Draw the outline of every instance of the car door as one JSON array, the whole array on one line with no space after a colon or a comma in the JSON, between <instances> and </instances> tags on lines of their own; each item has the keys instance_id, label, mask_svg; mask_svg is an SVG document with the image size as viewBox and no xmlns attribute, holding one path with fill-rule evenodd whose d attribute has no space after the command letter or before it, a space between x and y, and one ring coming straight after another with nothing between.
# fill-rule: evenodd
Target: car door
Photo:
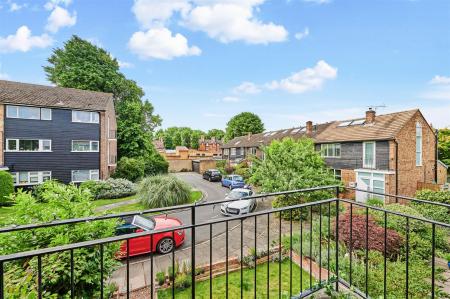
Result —
<instances>
[{"instance_id":1,"label":"car door","mask_svg":"<svg viewBox=\"0 0 450 299\"><path fill-rule=\"evenodd\" d=\"M223 185L226 187L228 187L230 184L231 183L230 176L226 176L223 181L224 181Z\"/></svg>"},{"instance_id":2,"label":"car door","mask_svg":"<svg viewBox=\"0 0 450 299\"><path fill-rule=\"evenodd\" d=\"M141 237L130 239L130 245L129 243L130 249L130 256L133 255L137 255L150 252L150 236L144 236L142 237ZM139 228L134 232L138 233L139 232L143 232L144 230L140 228Z\"/></svg>"}]
</instances>

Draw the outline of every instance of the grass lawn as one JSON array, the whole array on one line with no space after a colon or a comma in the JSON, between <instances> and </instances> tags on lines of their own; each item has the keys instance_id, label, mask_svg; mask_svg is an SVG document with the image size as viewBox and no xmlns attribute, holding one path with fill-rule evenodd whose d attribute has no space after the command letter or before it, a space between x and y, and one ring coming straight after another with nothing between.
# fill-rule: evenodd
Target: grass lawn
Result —
<instances>
[{"instance_id":1,"label":"grass lawn","mask_svg":"<svg viewBox=\"0 0 450 299\"><path fill-rule=\"evenodd\" d=\"M300 293L300 271L303 271L303 289L309 288L309 273L300 269L300 267L292 262L292 289L293 295ZM267 263L257 266L257 298L267 298ZM269 267L270 271L269 288L269 298L278 298L279 287L279 283L278 279L279 275L279 263L270 263ZM243 298L253 298L254 286L254 269L243 269ZM229 283L228 288L229 294L229 298L240 298L240 270L228 274ZM289 298L290 270L290 262L285 260L282 264L281 289L282 298ZM226 290L226 275L214 277L212 282L213 290L213 298L224 298ZM196 282L196 298L209 298L209 279L201 282ZM176 290L175 293L177 299L191 298L191 288L181 290ZM171 288L158 292L158 299L172 298Z\"/></svg>"},{"instance_id":2,"label":"grass lawn","mask_svg":"<svg viewBox=\"0 0 450 299\"><path fill-rule=\"evenodd\" d=\"M113 199L102 199L96 200L92 202L93 207L95 208L106 205L120 202L134 199L135 197L135 195L134 195L126 197Z\"/></svg>"}]
</instances>

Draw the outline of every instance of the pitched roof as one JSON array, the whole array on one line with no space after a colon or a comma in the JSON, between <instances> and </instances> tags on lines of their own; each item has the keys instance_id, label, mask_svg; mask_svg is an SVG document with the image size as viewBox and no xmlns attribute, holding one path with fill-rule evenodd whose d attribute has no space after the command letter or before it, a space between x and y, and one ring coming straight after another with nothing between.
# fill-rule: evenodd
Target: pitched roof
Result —
<instances>
[{"instance_id":1,"label":"pitched roof","mask_svg":"<svg viewBox=\"0 0 450 299\"><path fill-rule=\"evenodd\" d=\"M313 126L313 133L308 135L306 132L306 127L296 127L288 129L284 129L275 131L270 131L256 134L248 135L237 137L231 140L222 146L222 148L243 147L256 147L262 145L268 145L274 140L280 140L289 137L294 139L298 139L305 136L313 138L325 130L331 123L325 123L323 124L318 124Z\"/></svg>"},{"instance_id":2,"label":"pitched roof","mask_svg":"<svg viewBox=\"0 0 450 299\"><path fill-rule=\"evenodd\" d=\"M1 80L0 81L0 103L11 104L37 106L59 108L67 108L85 110L94 110L99 111L106 110L108 103L113 100L113 95L109 93L91 91L69 88L56 87L32 84Z\"/></svg>"},{"instance_id":3,"label":"pitched roof","mask_svg":"<svg viewBox=\"0 0 450 299\"><path fill-rule=\"evenodd\" d=\"M234 138L224 145L222 148L243 147L256 147L260 145L269 145L272 140L280 140L287 137L297 139L304 136L312 138L315 143L340 142L353 141L376 140L387 140L395 138L396 135L403 127L419 110L413 110L405 111L394 113L381 115L377 115L373 124L365 124L365 118L361 118L338 121L334 121L327 123L314 125L315 131L310 135L306 135L305 127L300 127L256 134L249 136L242 136Z\"/></svg>"},{"instance_id":4,"label":"pitched roof","mask_svg":"<svg viewBox=\"0 0 450 299\"><path fill-rule=\"evenodd\" d=\"M353 119L342 121L335 121L325 130L315 137L315 143L332 142L357 141L372 140L386 140L393 139L404 126L419 110L415 108L415 110L404 111L400 112L381 115L377 115L374 123L368 124L364 122L365 118Z\"/></svg>"}]
</instances>

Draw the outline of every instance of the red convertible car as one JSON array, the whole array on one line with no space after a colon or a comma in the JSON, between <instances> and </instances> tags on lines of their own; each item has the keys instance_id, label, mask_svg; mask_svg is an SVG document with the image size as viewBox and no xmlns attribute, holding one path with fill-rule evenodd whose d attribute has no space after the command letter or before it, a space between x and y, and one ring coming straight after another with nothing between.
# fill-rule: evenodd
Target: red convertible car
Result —
<instances>
[{"instance_id":1,"label":"red convertible car","mask_svg":"<svg viewBox=\"0 0 450 299\"><path fill-rule=\"evenodd\" d=\"M185 237L185 230L176 230L173 232L164 232L153 234L152 247L150 250L150 235L131 239L129 241L129 256L135 256L152 252L158 252L162 254L170 253L175 248L180 246L184 243ZM146 231L159 230L179 226L183 223L178 219L173 217L163 216L147 217L136 215L137 216L124 218L124 223L117 227L116 234L121 235ZM118 253L118 258L124 258L127 254L127 245L125 240L121 245L120 250Z\"/></svg>"}]
</instances>

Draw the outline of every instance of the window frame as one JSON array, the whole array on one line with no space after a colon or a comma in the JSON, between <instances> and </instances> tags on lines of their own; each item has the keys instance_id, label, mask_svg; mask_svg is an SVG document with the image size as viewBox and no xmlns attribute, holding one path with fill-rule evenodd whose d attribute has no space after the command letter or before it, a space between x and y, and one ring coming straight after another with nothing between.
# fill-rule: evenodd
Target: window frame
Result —
<instances>
[{"instance_id":1,"label":"window frame","mask_svg":"<svg viewBox=\"0 0 450 299\"><path fill-rule=\"evenodd\" d=\"M17 172L12 172L11 174L13 178L13 182L14 186L22 186L37 185L41 184L47 180L51 180L52 178L52 171L19 171ZM24 174L25 172L27 176L27 182L25 183L20 183L20 174ZM31 177L35 177L37 178L37 182L31 182Z\"/></svg>"},{"instance_id":2,"label":"window frame","mask_svg":"<svg viewBox=\"0 0 450 299\"><path fill-rule=\"evenodd\" d=\"M363 164L363 168L374 169L376 168L376 142L374 141L366 141L368 142L363 142L362 147L363 145L363 158L362 156ZM366 144L373 144L373 160L372 165L367 165L366 162Z\"/></svg>"},{"instance_id":3,"label":"window frame","mask_svg":"<svg viewBox=\"0 0 450 299\"><path fill-rule=\"evenodd\" d=\"M321 146L320 150L321 152L321 156L325 158L341 158L341 143L326 143L319 145ZM338 155L336 154L338 149L339 149L339 153ZM328 152L331 150L331 154L330 156Z\"/></svg>"},{"instance_id":4,"label":"window frame","mask_svg":"<svg viewBox=\"0 0 450 299\"><path fill-rule=\"evenodd\" d=\"M100 117L99 112L93 111L74 110L72 110L72 122L77 123L82 123L99 124L100 122ZM89 121L84 121L78 120L74 117L76 114L77 113L89 113ZM93 115L96 115L96 117L93 117ZM95 122L94 120L95 118Z\"/></svg>"},{"instance_id":5,"label":"window frame","mask_svg":"<svg viewBox=\"0 0 450 299\"><path fill-rule=\"evenodd\" d=\"M38 120L51 121L52 119L52 108L38 107L29 106L21 105L6 105L6 118L18 119L31 120ZM21 117L20 114L20 109L26 109L24 108L35 109L39 110L39 117L37 118L31 118ZM49 118L43 118L42 110L47 110L51 113ZM11 115L11 110L15 108L15 115Z\"/></svg>"},{"instance_id":6,"label":"window frame","mask_svg":"<svg viewBox=\"0 0 450 299\"><path fill-rule=\"evenodd\" d=\"M95 153L99 152L100 146L100 144L98 140L72 140L71 147L71 152L78 153L95 152ZM79 150L74 150L74 142L89 142L89 150L85 151ZM97 143L97 150L93 150L93 144L96 143Z\"/></svg>"},{"instance_id":7,"label":"window frame","mask_svg":"<svg viewBox=\"0 0 450 299\"><path fill-rule=\"evenodd\" d=\"M71 170L71 182L74 183L81 183L90 180L99 181L100 179L100 174L99 169L81 169L77 170ZM74 180L74 172L79 172L81 171L88 171L89 173L89 178L86 180ZM98 178L94 179L92 178L94 173L96 173L97 177Z\"/></svg>"},{"instance_id":8,"label":"window frame","mask_svg":"<svg viewBox=\"0 0 450 299\"><path fill-rule=\"evenodd\" d=\"M7 138L6 141L6 147L5 152L24 152L28 153L33 152L52 152L52 140L50 139L38 139L22 138L24 139L16 138ZM37 151L33 150L20 150L20 141L24 141L25 140L37 140L38 142L38 149ZM9 142L11 141L15 141L16 145L16 149L14 150L9 149ZM49 142L50 146L50 150L44 150L44 142Z\"/></svg>"},{"instance_id":9,"label":"window frame","mask_svg":"<svg viewBox=\"0 0 450 299\"><path fill-rule=\"evenodd\" d=\"M415 148L415 161L416 166L423 166L423 128L421 123L417 121L416 124L416 131L415 138L416 143ZM418 144L419 142L420 140L420 145ZM419 153L419 157L418 155Z\"/></svg>"}]
</instances>

